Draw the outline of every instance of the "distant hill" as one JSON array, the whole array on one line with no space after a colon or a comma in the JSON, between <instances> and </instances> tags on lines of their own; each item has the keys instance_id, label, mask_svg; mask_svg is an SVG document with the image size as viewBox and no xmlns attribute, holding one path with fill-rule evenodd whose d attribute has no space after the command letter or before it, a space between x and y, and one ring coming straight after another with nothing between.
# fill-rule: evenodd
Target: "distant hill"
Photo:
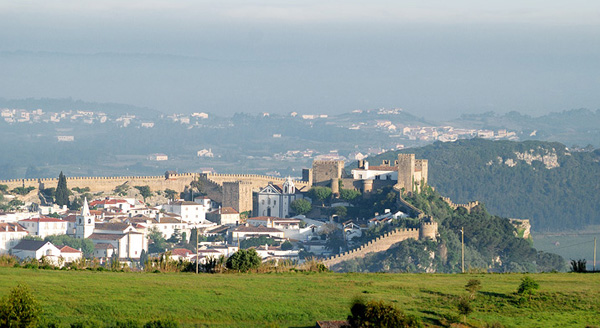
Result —
<instances>
[{"instance_id":1,"label":"distant hill","mask_svg":"<svg viewBox=\"0 0 600 328\"><path fill-rule=\"evenodd\" d=\"M47 112L57 112L73 110L100 111L112 116L118 116L126 114L130 114L145 118L151 118L156 117L162 114L161 112L153 109L124 104L114 103L105 103L87 102L70 98L54 99L56 98L37 98L15 99L8 99L0 98L0 108L23 109L30 110L41 109Z\"/></svg>"},{"instance_id":2,"label":"distant hill","mask_svg":"<svg viewBox=\"0 0 600 328\"><path fill-rule=\"evenodd\" d=\"M562 144L555 142L530 141L518 142L471 139L448 143L437 142L424 147L403 150L402 153L415 153L418 158L429 159L429 184L433 186L444 196L450 197L454 202L461 203L473 200L481 200L489 211L500 216L531 219L533 229L539 231L569 229L582 229L589 225L600 224L600 204L598 196L600 191L600 150L571 152ZM384 159L395 159L399 152L389 152L367 159L372 163L379 163Z\"/></svg>"},{"instance_id":3,"label":"distant hill","mask_svg":"<svg viewBox=\"0 0 600 328\"><path fill-rule=\"evenodd\" d=\"M565 111L550 113L542 116L536 117L521 114L513 111L502 115L492 112L463 115L459 118L447 123L451 125L461 127L489 129L506 129L517 131L521 139L531 139L552 141L556 141L567 144L568 146L577 145L584 147L589 144L600 147L600 110L578 109L573 109Z\"/></svg>"}]
</instances>

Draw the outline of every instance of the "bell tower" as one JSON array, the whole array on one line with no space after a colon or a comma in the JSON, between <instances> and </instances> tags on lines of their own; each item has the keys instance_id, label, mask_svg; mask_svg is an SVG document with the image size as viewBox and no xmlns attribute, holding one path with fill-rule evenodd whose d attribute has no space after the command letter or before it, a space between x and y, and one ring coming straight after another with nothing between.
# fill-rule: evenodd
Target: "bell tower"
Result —
<instances>
[{"instance_id":1,"label":"bell tower","mask_svg":"<svg viewBox=\"0 0 600 328\"><path fill-rule=\"evenodd\" d=\"M76 217L76 238L83 239L89 237L93 233L95 226L95 218L90 212L88 203L85 197L81 212Z\"/></svg>"}]
</instances>

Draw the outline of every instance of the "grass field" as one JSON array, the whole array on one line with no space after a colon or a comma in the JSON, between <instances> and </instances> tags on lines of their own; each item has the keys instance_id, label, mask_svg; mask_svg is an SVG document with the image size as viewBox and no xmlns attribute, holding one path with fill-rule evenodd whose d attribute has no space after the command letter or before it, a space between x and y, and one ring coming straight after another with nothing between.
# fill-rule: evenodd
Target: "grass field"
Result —
<instances>
[{"instance_id":1,"label":"grass field","mask_svg":"<svg viewBox=\"0 0 600 328\"><path fill-rule=\"evenodd\" d=\"M0 295L6 295L10 289L18 283L28 284L43 307L43 319L64 324L94 320L103 322L126 319L146 320L173 317L185 327L313 327L316 320L339 320L347 317L352 299L357 297L386 300L407 312L421 317L427 326L442 326L448 324L450 318L457 316L456 298L465 293L464 286L469 279L478 278L483 285L474 303L475 311L469 318L469 324L477 327L496 322L508 327L584 327L588 325L600 325L600 275L565 273L529 275L540 283L540 290L527 305L517 305L515 294L523 274L467 274L463 275L413 274L348 274L326 273L244 274L166 274L39 270L2 267L0 271Z\"/></svg>"}]
</instances>

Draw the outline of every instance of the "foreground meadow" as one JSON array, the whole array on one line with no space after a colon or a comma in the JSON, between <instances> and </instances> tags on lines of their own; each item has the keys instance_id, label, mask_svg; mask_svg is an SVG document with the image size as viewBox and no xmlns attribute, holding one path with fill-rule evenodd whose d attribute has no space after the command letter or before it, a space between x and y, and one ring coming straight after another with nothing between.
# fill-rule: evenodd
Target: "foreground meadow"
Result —
<instances>
[{"instance_id":1,"label":"foreground meadow","mask_svg":"<svg viewBox=\"0 0 600 328\"><path fill-rule=\"evenodd\" d=\"M116 320L133 319L144 321L150 319L174 318L184 327L314 327L316 320L343 320L348 316L351 302L356 297L388 301L408 313L421 317L425 326L447 326L458 318L456 303L459 296L466 294L464 286L469 279L480 279L481 288L473 302L475 311L468 318L469 325L477 327L498 322L507 327L559 327L600 325L600 276L596 274L555 273L529 275L539 283L540 289L530 301L520 304L515 294L523 275L519 274L361 274L313 273L255 274L166 274L41 270L0 267L0 295L5 295L18 283L28 284L42 306L44 321L65 324L77 322L112 322Z\"/></svg>"}]
</instances>

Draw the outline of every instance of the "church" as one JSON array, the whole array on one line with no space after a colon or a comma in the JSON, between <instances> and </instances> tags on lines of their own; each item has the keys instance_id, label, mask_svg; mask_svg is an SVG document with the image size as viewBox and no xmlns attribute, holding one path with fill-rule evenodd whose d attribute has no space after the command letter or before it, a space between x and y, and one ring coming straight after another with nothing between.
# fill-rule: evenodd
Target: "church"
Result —
<instances>
[{"instance_id":1,"label":"church","mask_svg":"<svg viewBox=\"0 0 600 328\"><path fill-rule=\"evenodd\" d=\"M288 177L286 181L281 186L270 183L257 193L257 210L254 214L257 216L261 216L285 218L289 217L290 213L290 204L297 199L303 198L303 194L298 190L290 177Z\"/></svg>"},{"instance_id":2,"label":"church","mask_svg":"<svg viewBox=\"0 0 600 328\"><path fill-rule=\"evenodd\" d=\"M145 235L136 231L132 225L124 223L96 223L95 218L90 212L87 200L86 198L82 207L81 213L77 215L75 224L76 228L75 238L85 238L89 239L94 243L95 249L94 256L104 258L110 257L116 253L120 259L124 260L131 259L139 259L143 249L147 252L147 241Z\"/></svg>"}]
</instances>

